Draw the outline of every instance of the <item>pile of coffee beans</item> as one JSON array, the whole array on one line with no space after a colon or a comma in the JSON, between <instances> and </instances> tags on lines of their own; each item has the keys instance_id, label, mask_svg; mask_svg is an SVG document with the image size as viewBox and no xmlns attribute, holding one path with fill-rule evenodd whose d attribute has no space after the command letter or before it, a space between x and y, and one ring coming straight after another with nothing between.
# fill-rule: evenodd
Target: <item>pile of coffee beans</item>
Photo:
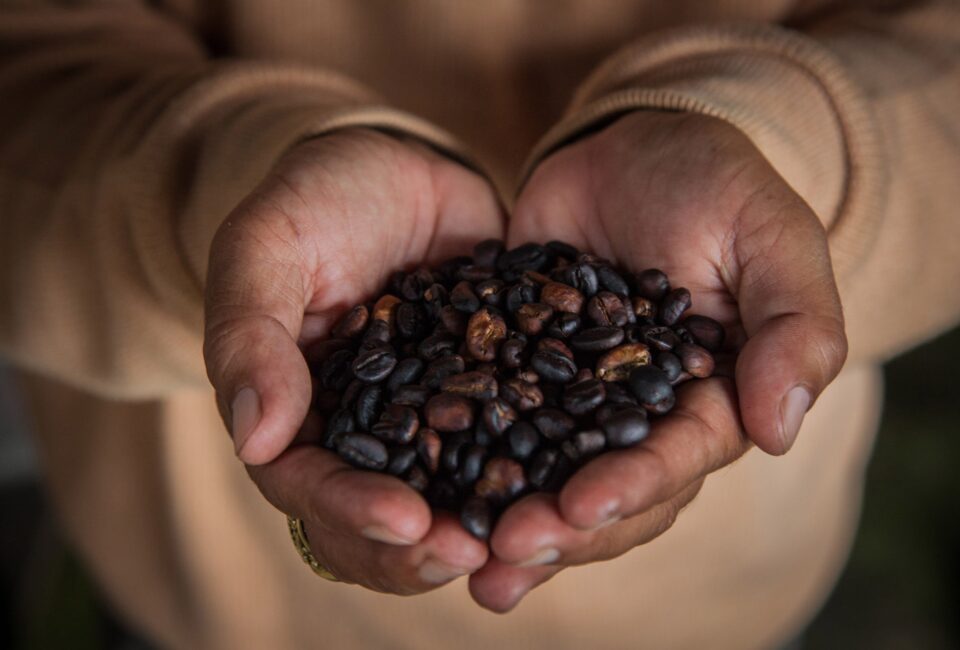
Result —
<instances>
[{"instance_id":1,"label":"pile of coffee beans","mask_svg":"<svg viewBox=\"0 0 960 650\"><path fill-rule=\"evenodd\" d=\"M675 403L674 386L686 380L711 376L715 353L724 342L724 328L712 318L685 315L692 301L688 289L672 287L665 273L653 268L634 275L565 243L526 244L508 251L498 239L478 243L471 257L454 258L436 268L394 273L386 292L374 302L352 307L333 328L332 336L305 351L316 383L314 406L325 423L322 443L356 467L395 475L423 494L432 507L458 512L464 528L477 538L486 539L497 516L507 505L531 491L557 491L577 467L604 451L631 447L649 435L651 419L669 412Z\"/></svg>"}]
</instances>

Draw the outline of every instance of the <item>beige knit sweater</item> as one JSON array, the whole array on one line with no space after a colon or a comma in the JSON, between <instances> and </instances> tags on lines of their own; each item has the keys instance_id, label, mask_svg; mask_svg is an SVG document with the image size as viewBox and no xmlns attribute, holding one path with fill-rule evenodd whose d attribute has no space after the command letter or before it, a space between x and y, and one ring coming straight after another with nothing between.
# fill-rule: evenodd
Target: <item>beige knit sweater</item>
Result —
<instances>
[{"instance_id":1,"label":"beige knit sweater","mask_svg":"<svg viewBox=\"0 0 960 650\"><path fill-rule=\"evenodd\" d=\"M855 521L862 475L879 411L878 362L958 321L960 308L960 7L953 3L792 0L409 0L134 0L55 2L9 0L0 8L0 355L21 367L53 496L64 524L119 609L165 646L184 648L504 648L768 647L795 633L826 594L846 555ZM545 155L610 115L652 107L704 112L730 120L747 134L827 224L852 351L847 368L814 408L792 453L778 460L755 453L709 479L703 492L668 534L618 560L565 572L505 618L483 612L469 601L463 580L426 596L404 599L318 581L306 571L288 543L282 517L259 496L232 453L207 385L201 355L202 295L208 246L216 226L292 142L359 124L407 132L486 169L508 202L518 184Z\"/></svg>"}]
</instances>

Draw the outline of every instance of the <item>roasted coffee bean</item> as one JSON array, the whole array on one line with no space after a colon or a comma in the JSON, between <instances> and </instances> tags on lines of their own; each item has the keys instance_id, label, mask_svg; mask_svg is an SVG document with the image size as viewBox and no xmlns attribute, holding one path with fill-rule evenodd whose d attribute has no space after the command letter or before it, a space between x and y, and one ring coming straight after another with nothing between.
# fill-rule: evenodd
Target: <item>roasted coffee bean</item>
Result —
<instances>
[{"instance_id":1,"label":"roasted coffee bean","mask_svg":"<svg viewBox=\"0 0 960 650\"><path fill-rule=\"evenodd\" d=\"M646 345L639 343L628 343L613 349L603 355L596 364L596 376L604 381L626 381L634 368L644 366L650 363L651 358L649 350Z\"/></svg>"},{"instance_id":2,"label":"roasted coffee bean","mask_svg":"<svg viewBox=\"0 0 960 650\"><path fill-rule=\"evenodd\" d=\"M538 334L542 331L553 316L553 308L548 305L541 303L528 303L521 306L515 313L516 320L518 329L523 333L529 335L534 335Z\"/></svg>"},{"instance_id":3,"label":"roasted coffee bean","mask_svg":"<svg viewBox=\"0 0 960 650\"><path fill-rule=\"evenodd\" d=\"M540 379L538 374L530 368L525 368L517 372L516 377L525 381L532 384L538 384Z\"/></svg>"},{"instance_id":4,"label":"roasted coffee bean","mask_svg":"<svg viewBox=\"0 0 960 650\"><path fill-rule=\"evenodd\" d=\"M546 448L540 450L533 456L528 473L528 480L536 488L543 491L555 491L562 482L565 472L564 461L566 460L560 450L555 448Z\"/></svg>"},{"instance_id":5,"label":"roasted coffee bean","mask_svg":"<svg viewBox=\"0 0 960 650\"><path fill-rule=\"evenodd\" d=\"M388 280L387 285L388 292L398 295L402 293L402 284L407 274L402 271L396 271L391 273Z\"/></svg>"},{"instance_id":6,"label":"roasted coffee bean","mask_svg":"<svg viewBox=\"0 0 960 650\"><path fill-rule=\"evenodd\" d=\"M725 335L725 331L722 325L715 320L706 316L696 315L690 315L682 321L682 325L692 336L695 342L711 352L717 352L723 346Z\"/></svg>"},{"instance_id":7,"label":"roasted coffee bean","mask_svg":"<svg viewBox=\"0 0 960 650\"><path fill-rule=\"evenodd\" d=\"M671 326L677 323L686 310L691 306L691 295L688 289L682 288L671 290L661 301L658 315L659 321L665 325Z\"/></svg>"},{"instance_id":8,"label":"roasted coffee bean","mask_svg":"<svg viewBox=\"0 0 960 650\"><path fill-rule=\"evenodd\" d=\"M636 276L636 284L637 292L643 297L656 302L661 300L670 290L670 284L666 274L658 269L649 269L644 271Z\"/></svg>"},{"instance_id":9,"label":"roasted coffee bean","mask_svg":"<svg viewBox=\"0 0 960 650\"><path fill-rule=\"evenodd\" d=\"M323 446L329 449L334 448L337 439L344 434L355 430L356 426L353 412L349 409L345 408L341 408L334 412L327 421L323 437Z\"/></svg>"},{"instance_id":10,"label":"roasted coffee bean","mask_svg":"<svg viewBox=\"0 0 960 650\"><path fill-rule=\"evenodd\" d=\"M478 310L480 306L480 300L474 291L472 285L466 281L461 281L453 287L449 296L450 304L458 310L465 313L472 314Z\"/></svg>"},{"instance_id":11,"label":"roasted coffee bean","mask_svg":"<svg viewBox=\"0 0 960 650\"><path fill-rule=\"evenodd\" d=\"M368 349L375 347L379 344L388 343L391 339L391 327L387 322L380 320L373 320L368 326L362 337L362 343L361 347Z\"/></svg>"},{"instance_id":12,"label":"roasted coffee bean","mask_svg":"<svg viewBox=\"0 0 960 650\"><path fill-rule=\"evenodd\" d=\"M455 354L451 354L435 360L427 365L421 379L421 383L434 391L439 391L444 379L450 376L461 373L465 371L465 361L462 356Z\"/></svg>"},{"instance_id":13,"label":"roasted coffee bean","mask_svg":"<svg viewBox=\"0 0 960 650\"><path fill-rule=\"evenodd\" d=\"M393 349L387 345L363 352L357 356L352 365L353 374L358 379L367 383L377 383L387 378L397 364L397 358Z\"/></svg>"},{"instance_id":14,"label":"roasted coffee bean","mask_svg":"<svg viewBox=\"0 0 960 650\"><path fill-rule=\"evenodd\" d=\"M579 256L580 252L573 246L562 241L552 240L545 244L546 248L555 255L566 258L568 262L574 262Z\"/></svg>"},{"instance_id":15,"label":"roasted coffee bean","mask_svg":"<svg viewBox=\"0 0 960 650\"><path fill-rule=\"evenodd\" d=\"M550 351L561 355L573 361L575 357L572 351L564 342L559 339L548 337L538 340L536 350L539 351Z\"/></svg>"},{"instance_id":16,"label":"roasted coffee bean","mask_svg":"<svg viewBox=\"0 0 960 650\"><path fill-rule=\"evenodd\" d=\"M456 275L457 278L471 283L479 282L493 278L497 274L494 268L476 265L466 265L459 268Z\"/></svg>"},{"instance_id":17,"label":"roasted coffee bean","mask_svg":"<svg viewBox=\"0 0 960 650\"><path fill-rule=\"evenodd\" d=\"M675 393L671 393L669 396L659 402L652 404L645 404L642 406L652 413L659 415L664 415L673 409L676 403L676 398Z\"/></svg>"},{"instance_id":18,"label":"roasted coffee bean","mask_svg":"<svg viewBox=\"0 0 960 650\"><path fill-rule=\"evenodd\" d=\"M386 469L387 473L396 476L401 476L407 473L414 465L417 459L417 452L413 447L407 446L397 446L389 450L389 457Z\"/></svg>"},{"instance_id":19,"label":"roasted coffee bean","mask_svg":"<svg viewBox=\"0 0 960 650\"><path fill-rule=\"evenodd\" d=\"M525 304L536 302L538 292L536 287L531 284L519 283L509 287L506 291L504 301L507 312L514 313L520 309Z\"/></svg>"},{"instance_id":20,"label":"roasted coffee bean","mask_svg":"<svg viewBox=\"0 0 960 650\"><path fill-rule=\"evenodd\" d=\"M593 371L588 367L584 367L579 369L575 377L574 378L573 383L578 383L582 381L591 380L595 378Z\"/></svg>"},{"instance_id":21,"label":"roasted coffee bean","mask_svg":"<svg viewBox=\"0 0 960 650\"><path fill-rule=\"evenodd\" d=\"M546 329L546 333L549 337L566 339L576 334L580 329L582 320L578 314L565 313L557 316Z\"/></svg>"},{"instance_id":22,"label":"roasted coffee bean","mask_svg":"<svg viewBox=\"0 0 960 650\"><path fill-rule=\"evenodd\" d=\"M408 443L413 439L419 428L419 422L417 413L413 408L397 404L390 404L385 407L376 424L371 428L371 432L379 438L396 443Z\"/></svg>"},{"instance_id":23,"label":"roasted coffee bean","mask_svg":"<svg viewBox=\"0 0 960 650\"><path fill-rule=\"evenodd\" d=\"M623 297L628 296L630 292L628 284L622 275L609 266L601 266L596 269L596 273L600 287L617 295Z\"/></svg>"},{"instance_id":24,"label":"roasted coffee bean","mask_svg":"<svg viewBox=\"0 0 960 650\"><path fill-rule=\"evenodd\" d=\"M582 463L601 452L605 446L605 438L604 433L598 430L579 431L568 440L562 443L561 449L566 457L574 462Z\"/></svg>"},{"instance_id":25,"label":"roasted coffee bean","mask_svg":"<svg viewBox=\"0 0 960 650\"><path fill-rule=\"evenodd\" d=\"M434 283L434 279L431 273L425 269L418 269L418 270L405 276L401 286L400 293L405 300L412 301L418 301L422 299L424 291Z\"/></svg>"},{"instance_id":26,"label":"roasted coffee bean","mask_svg":"<svg viewBox=\"0 0 960 650\"><path fill-rule=\"evenodd\" d=\"M460 311L450 304L440 307L438 318L448 334L459 337L461 337L465 334L467 325L467 317L465 313Z\"/></svg>"},{"instance_id":27,"label":"roasted coffee bean","mask_svg":"<svg viewBox=\"0 0 960 650\"><path fill-rule=\"evenodd\" d=\"M582 308L584 300L583 294L575 288L567 284L559 282L548 281L542 288L540 296L540 302L548 305L557 312L563 312L573 314L579 314Z\"/></svg>"},{"instance_id":28,"label":"roasted coffee bean","mask_svg":"<svg viewBox=\"0 0 960 650\"><path fill-rule=\"evenodd\" d=\"M500 398L493 398L484 405L482 411L482 417L488 432L495 437L499 437L516 422L518 415L517 411L507 402Z\"/></svg>"},{"instance_id":29,"label":"roasted coffee bean","mask_svg":"<svg viewBox=\"0 0 960 650\"><path fill-rule=\"evenodd\" d=\"M467 499L461 510L460 517L461 524L466 531L474 537L480 540L484 541L488 539L492 528L492 515L490 507L487 501L481 497L474 496Z\"/></svg>"},{"instance_id":30,"label":"roasted coffee bean","mask_svg":"<svg viewBox=\"0 0 960 650\"><path fill-rule=\"evenodd\" d=\"M498 239L488 239L480 242L473 247L473 263L480 266L492 268L496 267L498 257L501 255L505 248L503 241Z\"/></svg>"},{"instance_id":31,"label":"roasted coffee bean","mask_svg":"<svg viewBox=\"0 0 960 650\"><path fill-rule=\"evenodd\" d=\"M442 334L433 334L424 339L418 346L418 353L421 358L428 361L433 361L445 355L451 354L455 352L458 346L458 341L454 336Z\"/></svg>"},{"instance_id":32,"label":"roasted coffee bean","mask_svg":"<svg viewBox=\"0 0 960 650\"><path fill-rule=\"evenodd\" d=\"M646 438L649 433L650 425L643 410L635 407L626 407L605 418L601 425L606 437L606 444L612 448L624 448L632 446Z\"/></svg>"},{"instance_id":33,"label":"roasted coffee bean","mask_svg":"<svg viewBox=\"0 0 960 650\"><path fill-rule=\"evenodd\" d=\"M356 355L352 350L344 349L333 352L320 366L317 375L322 386L327 389L340 391L344 390L353 378L352 366Z\"/></svg>"},{"instance_id":34,"label":"roasted coffee bean","mask_svg":"<svg viewBox=\"0 0 960 650\"><path fill-rule=\"evenodd\" d=\"M398 387L393 393L389 403L418 408L422 407L432 394L431 390L426 385L411 384Z\"/></svg>"},{"instance_id":35,"label":"roasted coffee bean","mask_svg":"<svg viewBox=\"0 0 960 650\"><path fill-rule=\"evenodd\" d=\"M475 418L475 423L473 429L473 437L475 443L486 447L492 444L494 440L494 437L488 429L482 417Z\"/></svg>"},{"instance_id":36,"label":"roasted coffee bean","mask_svg":"<svg viewBox=\"0 0 960 650\"><path fill-rule=\"evenodd\" d=\"M588 351L603 351L611 349L620 344L624 338L624 330L618 327L608 326L602 326L585 329L572 336L570 342L572 347L577 350Z\"/></svg>"},{"instance_id":37,"label":"roasted coffee bean","mask_svg":"<svg viewBox=\"0 0 960 650\"><path fill-rule=\"evenodd\" d=\"M474 422L474 407L472 401L464 397L450 393L441 393L430 398L425 405L424 410L427 426L441 432L452 432L470 429Z\"/></svg>"},{"instance_id":38,"label":"roasted coffee bean","mask_svg":"<svg viewBox=\"0 0 960 650\"><path fill-rule=\"evenodd\" d=\"M522 365L523 361L523 355L526 344L525 342L515 338L509 338L501 345L500 356L500 363L506 368L516 368Z\"/></svg>"},{"instance_id":39,"label":"roasted coffee bean","mask_svg":"<svg viewBox=\"0 0 960 650\"><path fill-rule=\"evenodd\" d=\"M436 283L425 289L423 296L423 302L427 305L429 314L434 318L437 318L441 307L448 301L448 291L442 284Z\"/></svg>"},{"instance_id":40,"label":"roasted coffee bean","mask_svg":"<svg viewBox=\"0 0 960 650\"><path fill-rule=\"evenodd\" d=\"M560 270L557 275L558 279L580 291L585 297L591 297L598 291L599 285L599 281L596 273L591 265L583 263L577 263L566 267Z\"/></svg>"},{"instance_id":41,"label":"roasted coffee bean","mask_svg":"<svg viewBox=\"0 0 960 650\"><path fill-rule=\"evenodd\" d=\"M318 340L308 345L304 350L304 355L311 373L316 376L322 364L336 351L348 349L354 344L351 340L343 338L336 338L334 339Z\"/></svg>"},{"instance_id":42,"label":"roasted coffee bean","mask_svg":"<svg viewBox=\"0 0 960 650\"><path fill-rule=\"evenodd\" d=\"M338 437L336 441L336 451L343 459L355 466L363 469L382 470L387 466L388 454L386 446L379 440L370 434L359 432L347 432Z\"/></svg>"},{"instance_id":43,"label":"roasted coffee bean","mask_svg":"<svg viewBox=\"0 0 960 650\"><path fill-rule=\"evenodd\" d=\"M499 396L520 412L538 408L543 404L543 393L539 386L518 378L514 378L501 382L499 388Z\"/></svg>"},{"instance_id":44,"label":"roasted coffee bean","mask_svg":"<svg viewBox=\"0 0 960 650\"><path fill-rule=\"evenodd\" d=\"M549 261L549 257L546 248L534 243L528 243L500 254L497 261L497 269L501 271L504 278L508 281L516 279L522 275L523 271L530 270L538 271L546 266Z\"/></svg>"},{"instance_id":45,"label":"roasted coffee bean","mask_svg":"<svg viewBox=\"0 0 960 650\"><path fill-rule=\"evenodd\" d=\"M425 368L425 364L420 358L412 357L400 360L387 380L386 385L389 391L396 391L400 386L414 383L419 380L423 373Z\"/></svg>"},{"instance_id":46,"label":"roasted coffee bean","mask_svg":"<svg viewBox=\"0 0 960 650\"><path fill-rule=\"evenodd\" d=\"M673 327L674 332L680 340L682 342L696 344L697 342L692 335L682 324L678 324Z\"/></svg>"},{"instance_id":47,"label":"roasted coffee bean","mask_svg":"<svg viewBox=\"0 0 960 650\"><path fill-rule=\"evenodd\" d=\"M418 465L414 465L410 470L405 481L411 488L420 493L425 492L429 485L430 478L424 469Z\"/></svg>"},{"instance_id":48,"label":"roasted coffee bean","mask_svg":"<svg viewBox=\"0 0 960 650\"><path fill-rule=\"evenodd\" d=\"M528 422L522 421L518 421L505 434L507 451L511 457L523 461L530 457L538 447L540 442L540 437L535 427Z\"/></svg>"},{"instance_id":49,"label":"roasted coffee bean","mask_svg":"<svg viewBox=\"0 0 960 650\"><path fill-rule=\"evenodd\" d=\"M480 361L493 361L496 357L498 348L502 340L506 338L507 328L503 317L486 307L476 312L470 317L466 333L466 343L469 353L476 359Z\"/></svg>"},{"instance_id":50,"label":"roasted coffee bean","mask_svg":"<svg viewBox=\"0 0 960 650\"><path fill-rule=\"evenodd\" d=\"M418 456L425 467L430 474L434 474L438 471L442 446L441 438L435 430L425 427L419 429L416 439L416 449Z\"/></svg>"},{"instance_id":51,"label":"roasted coffee bean","mask_svg":"<svg viewBox=\"0 0 960 650\"><path fill-rule=\"evenodd\" d=\"M648 344L651 349L663 351L669 351L681 343L680 339L670 328L663 326L650 326L642 328L643 341Z\"/></svg>"},{"instance_id":52,"label":"roasted coffee bean","mask_svg":"<svg viewBox=\"0 0 960 650\"><path fill-rule=\"evenodd\" d=\"M516 461L501 457L489 459L484 466L482 476L477 482L475 488L475 494L495 503L507 503L522 493L526 486L526 481L523 467Z\"/></svg>"},{"instance_id":53,"label":"roasted coffee bean","mask_svg":"<svg viewBox=\"0 0 960 650\"><path fill-rule=\"evenodd\" d=\"M683 371L683 367L679 358L671 352L658 352L654 357L654 364L665 372L668 382L674 383Z\"/></svg>"},{"instance_id":54,"label":"roasted coffee bean","mask_svg":"<svg viewBox=\"0 0 960 650\"><path fill-rule=\"evenodd\" d=\"M613 382L608 382L605 384L606 394L605 402L620 405L637 405L638 401L624 384Z\"/></svg>"},{"instance_id":55,"label":"roasted coffee bean","mask_svg":"<svg viewBox=\"0 0 960 650\"><path fill-rule=\"evenodd\" d=\"M390 294L386 294L379 298L374 305L372 313L372 319L386 323L392 329L394 321L395 310L401 302L400 298Z\"/></svg>"},{"instance_id":56,"label":"roasted coffee bean","mask_svg":"<svg viewBox=\"0 0 960 650\"><path fill-rule=\"evenodd\" d=\"M348 338L352 338L362 333L367 324L369 317L369 311L365 305L357 305L347 312L333 328L332 333L334 337Z\"/></svg>"},{"instance_id":57,"label":"roasted coffee bean","mask_svg":"<svg viewBox=\"0 0 960 650\"><path fill-rule=\"evenodd\" d=\"M469 371L444 378L440 387L441 391L460 395L477 400L490 400L498 395L498 385L496 379L489 374L478 371Z\"/></svg>"},{"instance_id":58,"label":"roasted coffee bean","mask_svg":"<svg viewBox=\"0 0 960 650\"><path fill-rule=\"evenodd\" d=\"M440 509L453 511L460 507L458 491L451 481L445 477L439 476L432 479L424 493L427 501L435 507Z\"/></svg>"},{"instance_id":59,"label":"roasted coffee bean","mask_svg":"<svg viewBox=\"0 0 960 650\"><path fill-rule=\"evenodd\" d=\"M691 343L681 343L675 350L676 355L678 356L685 371L694 377L701 378L712 376L715 365L714 359L710 352L704 347Z\"/></svg>"},{"instance_id":60,"label":"roasted coffee bean","mask_svg":"<svg viewBox=\"0 0 960 650\"><path fill-rule=\"evenodd\" d=\"M504 290L504 284L502 280L494 278L478 283L475 288L475 292L480 300L489 305L498 306L503 302Z\"/></svg>"},{"instance_id":61,"label":"roasted coffee bean","mask_svg":"<svg viewBox=\"0 0 960 650\"><path fill-rule=\"evenodd\" d=\"M381 385L366 385L358 396L355 406L355 414L356 426L363 431L370 431L372 427L379 417L383 407L383 389Z\"/></svg>"},{"instance_id":62,"label":"roasted coffee bean","mask_svg":"<svg viewBox=\"0 0 960 650\"><path fill-rule=\"evenodd\" d=\"M453 474L457 472L460 466L462 455L466 448L473 444L473 436L471 432L467 431L461 431L444 436L440 459L441 465L446 472Z\"/></svg>"},{"instance_id":63,"label":"roasted coffee bean","mask_svg":"<svg viewBox=\"0 0 960 650\"><path fill-rule=\"evenodd\" d=\"M535 353L531 358L530 364L543 381L559 383L569 382L577 374L577 366L571 358L559 352L552 350L542 350Z\"/></svg>"},{"instance_id":64,"label":"roasted coffee bean","mask_svg":"<svg viewBox=\"0 0 960 650\"><path fill-rule=\"evenodd\" d=\"M654 302L647 298L636 296L631 298L631 305L633 313L637 318L655 319L657 312L657 308Z\"/></svg>"},{"instance_id":65,"label":"roasted coffee bean","mask_svg":"<svg viewBox=\"0 0 960 650\"><path fill-rule=\"evenodd\" d=\"M556 441L562 441L569 437L575 427L575 422L571 416L561 410L554 408L541 408L534 413L532 417L533 424L542 435L549 440Z\"/></svg>"},{"instance_id":66,"label":"roasted coffee bean","mask_svg":"<svg viewBox=\"0 0 960 650\"><path fill-rule=\"evenodd\" d=\"M651 409L662 403L666 403L674 397L673 389L664 371L654 365L639 366L631 371L629 378L629 382L632 392L644 407Z\"/></svg>"},{"instance_id":67,"label":"roasted coffee bean","mask_svg":"<svg viewBox=\"0 0 960 650\"><path fill-rule=\"evenodd\" d=\"M461 456L458 470L454 474L454 483L461 487L466 487L472 485L480 478L484 465L488 456L488 452L485 446L477 444L472 444L463 451Z\"/></svg>"},{"instance_id":68,"label":"roasted coffee bean","mask_svg":"<svg viewBox=\"0 0 960 650\"><path fill-rule=\"evenodd\" d=\"M628 311L622 300L615 294L609 291L601 291L589 300L587 307L587 313L596 325L622 327L628 323Z\"/></svg>"},{"instance_id":69,"label":"roasted coffee bean","mask_svg":"<svg viewBox=\"0 0 960 650\"><path fill-rule=\"evenodd\" d=\"M427 316L423 309L420 305L408 302L404 302L397 307L395 315L396 322L395 323L396 329L400 337L408 339L423 337L427 327Z\"/></svg>"},{"instance_id":70,"label":"roasted coffee bean","mask_svg":"<svg viewBox=\"0 0 960 650\"><path fill-rule=\"evenodd\" d=\"M586 379L566 387L563 399L564 410L574 415L584 415L594 410L604 402L606 395L605 382L598 379Z\"/></svg>"},{"instance_id":71,"label":"roasted coffee bean","mask_svg":"<svg viewBox=\"0 0 960 650\"><path fill-rule=\"evenodd\" d=\"M352 408L355 404L357 399L364 388L369 385L357 379L352 379L343 392L339 404L342 408Z\"/></svg>"}]
</instances>

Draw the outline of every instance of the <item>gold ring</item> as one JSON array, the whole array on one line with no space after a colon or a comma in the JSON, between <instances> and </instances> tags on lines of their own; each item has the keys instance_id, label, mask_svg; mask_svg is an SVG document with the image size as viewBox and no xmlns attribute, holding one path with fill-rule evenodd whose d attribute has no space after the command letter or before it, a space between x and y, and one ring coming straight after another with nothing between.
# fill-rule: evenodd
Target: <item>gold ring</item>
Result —
<instances>
[{"instance_id":1,"label":"gold ring","mask_svg":"<svg viewBox=\"0 0 960 650\"><path fill-rule=\"evenodd\" d=\"M305 532L302 520L288 515L287 520L290 534L295 547L302 560L309 566L315 574L329 581L340 582L338 578L317 560L310 549L309 542Z\"/></svg>"}]
</instances>

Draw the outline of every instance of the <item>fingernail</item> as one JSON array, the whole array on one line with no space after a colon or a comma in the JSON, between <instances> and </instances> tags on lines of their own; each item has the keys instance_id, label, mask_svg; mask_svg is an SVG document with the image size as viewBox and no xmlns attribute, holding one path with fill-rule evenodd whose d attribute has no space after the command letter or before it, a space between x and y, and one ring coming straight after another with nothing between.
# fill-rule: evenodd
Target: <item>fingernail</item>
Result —
<instances>
[{"instance_id":1,"label":"fingernail","mask_svg":"<svg viewBox=\"0 0 960 650\"><path fill-rule=\"evenodd\" d=\"M603 528L613 524L620 520L622 516L619 510L620 505L619 500L613 500L608 502L606 506L601 509L598 519L600 521L588 530L592 531Z\"/></svg>"},{"instance_id":2,"label":"fingernail","mask_svg":"<svg viewBox=\"0 0 960 650\"><path fill-rule=\"evenodd\" d=\"M807 389L801 386L797 386L788 391L781 403L781 437L785 452L791 448L795 441L804 417L812 401L810 394Z\"/></svg>"},{"instance_id":3,"label":"fingernail","mask_svg":"<svg viewBox=\"0 0 960 650\"><path fill-rule=\"evenodd\" d=\"M261 418L259 397L252 387L245 387L239 391L235 397L231 406L232 436L237 454L238 456Z\"/></svg>"},{"instance_id":4,"label":"fingernail","mask_svg":"<svg viewBox=\"0 0 960 650\"><path fill-rule=\"evenodd\" d=\"M612 514L598 524L587 530L591 532L602 529L616 523L622 519L622 516L619 514Z\"/></svg>"},{"instance_id":5,"label":"fingernail","mask_svg":"<svg viewBox=\"0 0 960 650\"><path fill-rule=\"evenodd\" d=\"M421 564L418 571L419 577L425 582L432 584L443 584L449 582L469 572L464 569L460 569L452 567L434 559L428 559Z\"/></svg>"},{"instance_id":6,"label":"fingernail","mask_svg":"<svg viewBox=\"0 0 960 650\"><path fill-rule=\"evenodd\" d=\"M560 556L559 550L551 547L541 549L533 556L526 560L516 564L516 566L523 568L546 565L554 563Z\"/></svg>"},{"instance_id":7,"label":"fingernail","mask_svg":"<svg viewBox=\"0 0 960 650\"><path fill-rule=\"evenodd\" d=\"M362 529L361 534L368 539L375 541L393 545L399 545L408 546L414 544L416 541L397 534L383 526L377 525L373 525Z\"/></svg>"}]
</instances>

